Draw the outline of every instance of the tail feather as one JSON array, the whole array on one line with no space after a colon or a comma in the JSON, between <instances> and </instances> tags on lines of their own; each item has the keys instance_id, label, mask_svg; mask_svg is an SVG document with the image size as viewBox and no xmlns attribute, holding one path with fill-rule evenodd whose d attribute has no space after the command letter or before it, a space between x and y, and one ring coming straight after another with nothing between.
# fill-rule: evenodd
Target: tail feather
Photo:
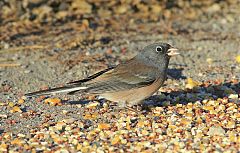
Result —
<instances>
[{"instance_id":1,"label":"tail feather","mask_svg":"<svg viewBox=\"0 0 240 153\"><path fill-rule=\"evenodd\" d=\"M75 85L70 85L68 86L60 87L44 90L38 91L30 93L25 94L25 96L30 97L34 96L47 95L59 93L66 92L71 92L83 90L87 89L87 87L83 87L78 85L79 86Z\"/></svg>"}]
</instances>

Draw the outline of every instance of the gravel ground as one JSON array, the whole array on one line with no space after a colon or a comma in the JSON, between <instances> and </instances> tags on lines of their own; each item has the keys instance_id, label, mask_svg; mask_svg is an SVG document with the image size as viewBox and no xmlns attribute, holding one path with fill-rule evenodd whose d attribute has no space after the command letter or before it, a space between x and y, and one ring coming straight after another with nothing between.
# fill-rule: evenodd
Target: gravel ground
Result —
<instances>
[{"instance_id":1,"label":"gravel ground","mask_svg":"<svg viewBox=\"0 0 240 153\"><path fill-rule=\"evenodd\" d=\"M231 5L215 16L198 16L198 20L176 19L168 30L164 29L166 25L161 21L145 22L128 26L124 25L125 29L113 30L102 29L100 39L91 39L92 35L96 36L99 31L85 32L79 32L78 26L67 23L57 26L48 26L47 31L32 33L26 36L22 34L10 39L1 37L0 90L0 152L16 151L23 152L59 151L70 152L172 152L240 152L240 82L240 24L239 11L233 11L240 3ZM167 42L180 49L181 55L171 59L169 67L169 77L161 91L145 101L150 110L138 113L127 110L118 110L114 103L99 99L91 95L57 95L49 97L41 97L25 99L21 99L23 94L48 87L60 86L67 82L84 78L111 65L115 65L133 57L142 48L148 44L156 41ZM216 10L217 6L212 5L212 10ZM32 45L31 47L20 47ZM55 47L51 46L55 42Z\"/></svg>"}]
</instances>

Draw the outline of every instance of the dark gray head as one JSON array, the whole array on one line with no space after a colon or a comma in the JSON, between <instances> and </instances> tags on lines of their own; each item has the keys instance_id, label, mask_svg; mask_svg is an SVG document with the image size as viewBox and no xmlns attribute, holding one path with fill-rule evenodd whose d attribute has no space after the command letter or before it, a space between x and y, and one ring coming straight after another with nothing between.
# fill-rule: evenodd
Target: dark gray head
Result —
<instances>
[{"instance_id":1,"label":"dark gray head","mask_svg":"<svg viewBox=\"0 0 240 153\"><path fill-rule=\"evenodd\" d=\"M157 67L162 66L167 67L169 60L171 56L172 56L180 54L176 52L177 50L177 49L172 47L170 44L164 43L153 43L143 48L143 49L136 57L136 58L143 59L145 60L143 61L147 63L145 64L150 64L155 66Z\"/></svg>"}]
</instances>

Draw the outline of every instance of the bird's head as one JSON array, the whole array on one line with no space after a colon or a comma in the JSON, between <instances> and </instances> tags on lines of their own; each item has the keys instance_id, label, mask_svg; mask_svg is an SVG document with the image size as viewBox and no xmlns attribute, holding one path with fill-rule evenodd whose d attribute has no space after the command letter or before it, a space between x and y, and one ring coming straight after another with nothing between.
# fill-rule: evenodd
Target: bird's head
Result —
<instances>
[{"instance_id":1,"label":"bird's head","mask_svg":"<svg viewBox=\"0 0 240 153\"><path fill-rule=\"evenodd\" d=\"M151 63L155 65L161 65L165 63L168 64L170 57L180 54L176 51L179 50L175 48L170 45L171 44L165 43L153 43L143 48L142 52L139 53L138 56L143 59L144 59L145 62L147 62Z\"/></svg>"}]
</instances>

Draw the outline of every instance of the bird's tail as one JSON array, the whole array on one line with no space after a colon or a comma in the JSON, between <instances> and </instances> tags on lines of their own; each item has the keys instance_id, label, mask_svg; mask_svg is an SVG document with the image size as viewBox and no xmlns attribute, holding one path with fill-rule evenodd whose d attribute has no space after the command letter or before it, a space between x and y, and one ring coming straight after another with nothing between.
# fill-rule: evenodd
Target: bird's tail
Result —
<instances>
[{"instance_id":1,"label":"bird's tail","mask_svg":"<svg viewBox=\"0 0 240 153\"><path fill-rule=\"evenodd\" d=\"M77 91L79 91L87 89L87 87L85 87L77 85L68 85L66 86L60 87L44 90L38 91L30 93L25 94L26 97L38 96L43 95L47 95L59 93L66 92L71 93Z\"/></svg>"}]
</instances>

